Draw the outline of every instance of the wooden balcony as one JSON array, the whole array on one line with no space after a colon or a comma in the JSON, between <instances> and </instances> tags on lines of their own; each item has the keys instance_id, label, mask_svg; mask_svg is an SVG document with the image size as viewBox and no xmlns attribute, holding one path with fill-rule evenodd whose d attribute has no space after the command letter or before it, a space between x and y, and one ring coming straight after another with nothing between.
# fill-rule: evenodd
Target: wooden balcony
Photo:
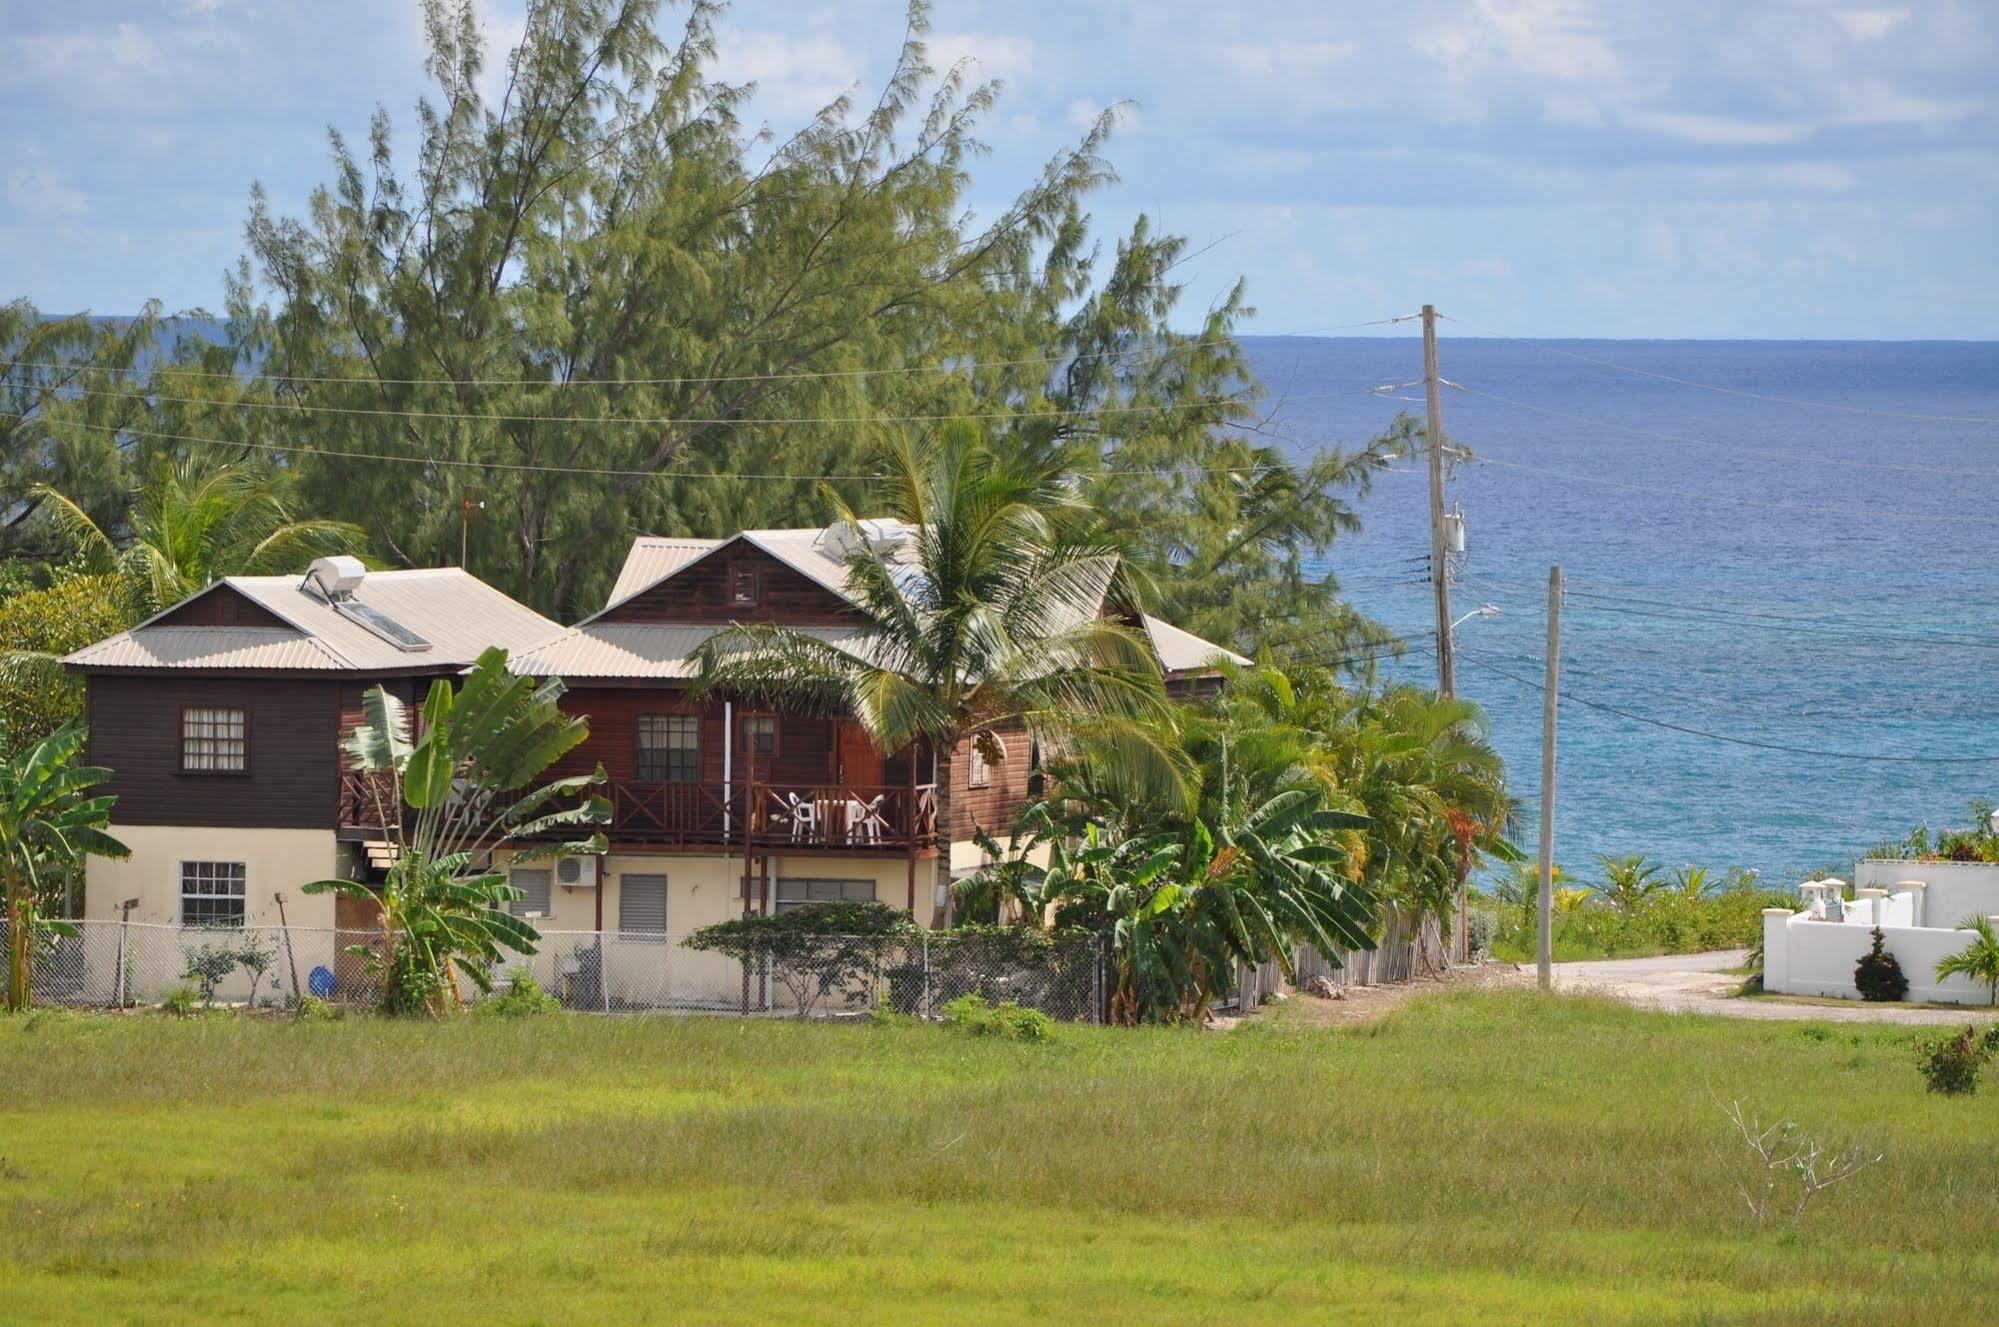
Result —
<instances>
[{"instance_id":1,"label":"wooden balcony","mask_svg":"<svg viewBox=\"0 0 1999 1327\"><path fill-rule=\"evenodd\" d=\"M752 845L777 850L831 850L904 854L937 846L937 805L935 784L894 786L831 783L738 785L726 797L721 786L698 783L656 783L614 779L602 790L612 808L612 821L604 830L613 846L742 848L747 834ZM338 825L346 838L377 838L402 813L375 778L351 773L343 776Z\"/></svg>"}]
</instances>

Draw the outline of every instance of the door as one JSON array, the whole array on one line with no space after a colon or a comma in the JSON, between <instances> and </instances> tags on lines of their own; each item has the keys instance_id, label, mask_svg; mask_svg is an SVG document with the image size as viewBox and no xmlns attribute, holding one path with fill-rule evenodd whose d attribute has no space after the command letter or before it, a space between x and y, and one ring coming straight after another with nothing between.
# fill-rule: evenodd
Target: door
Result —
<instances>
[{"instance_id":1,"label":"door","mask_svg":"<svg viewBox=\"0 0 1999 1327\"><path fill-rule=\"evenodd\" d=\"M335 994L345 998L369 997L380 988L380 974L370 971L369 959L365 955L347 952L351 946L364 945L378 957L381 953L382 915L380 905L375 901L335 895L336 942L332 972Z\"/></svg>"},{"instance_id":2,"label":"door","mask_svg":"<svg viewBox=\"0 0 1999 1327\"><path fill-rule=\"evenodd\" d=\"M841 722L838 726L835 744L836 762L834 777L836 782L850 788L878 789L883 783L883 758L864 729L850 722Z\"/></svg>"}]
</instances>

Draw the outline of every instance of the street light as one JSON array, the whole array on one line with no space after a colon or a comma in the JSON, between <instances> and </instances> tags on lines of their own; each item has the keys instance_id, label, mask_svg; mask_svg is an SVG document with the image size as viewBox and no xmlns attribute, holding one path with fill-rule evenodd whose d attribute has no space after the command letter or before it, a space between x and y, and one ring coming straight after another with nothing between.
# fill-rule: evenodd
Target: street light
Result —
<instances>
[{"instance_id":1,"label":"street light","mask_svg":"<svg viewBox=\"0 0 1999 1327\"><path fill-rule=\"evenodd\" d=\"M1487 604L1461 617L1450 625L1453 632L1465 622L1475 617L1480 618L1495 618L1500 615L1501 610L1495 605Z\"/></svg>"}]
</instances>

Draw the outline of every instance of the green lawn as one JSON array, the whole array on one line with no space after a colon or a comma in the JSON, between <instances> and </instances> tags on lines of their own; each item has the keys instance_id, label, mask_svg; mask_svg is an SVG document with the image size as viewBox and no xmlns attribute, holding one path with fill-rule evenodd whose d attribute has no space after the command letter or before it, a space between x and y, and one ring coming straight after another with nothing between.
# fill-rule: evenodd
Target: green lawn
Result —
<instances>
[{"instance_id":1,"label":"green lawn","mask_svg":"<svg viewBox=\"0 0 1999 1327\"><path fill-rule=\"evenodd\" d=\"M289 1024L43 1015L0 1023L0 1321L11 1323L218 1322L1096 1323L1543 1322L1717 1323L1988 1322L1999 1316L1999 1095L1947 1101L1924 1094L1902 1030L1720 1022L1511 992L1425 997L1373 1027L1329 1032L1273 1021L1227 1034L1066 1029L1052 1046L976 1042L938 1028L558 1016L515 1022ZM1799 1234L1747 1225L1714 1154L1728 1139L1706 1085L1845 1139L1875 1138L1889 1159L1824 1199Z\"/></svg>"}]
</instances>

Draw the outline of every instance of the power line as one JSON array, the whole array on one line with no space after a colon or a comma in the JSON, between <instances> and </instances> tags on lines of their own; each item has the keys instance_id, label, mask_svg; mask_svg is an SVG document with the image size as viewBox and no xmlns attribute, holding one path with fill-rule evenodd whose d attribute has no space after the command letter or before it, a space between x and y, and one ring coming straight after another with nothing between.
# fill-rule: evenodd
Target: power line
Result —
<instances>
[{"instance_id":1,"label":"power line","mask_svg":"<svg viewBox=\"0 0 1999 1327\"><path fill-rule=\"evenodd\" d=\"M670 427L847 425L898 423L939 423L957 420L1071 419L1110 415L1165 414L1249 404L1243 397L1226 397L1170 404L933 413L912 415L818 416L783 418L745 417L704 418L620 416L565 416L339 406L291 401L243 399L225 400L73 387L65 395L109 398L152 404L277 411L287 413L504 423ZM1309 400L1377 394L1371 387L1293 397L1289 400Z\"/></svg>"},{"instance_id":2,"label":"power line","mask_svg":"<svg viewBox=\"0 0 1999 1327\"><path fill-rule=\"evenodd\" d=\"M1771 509L1798 511L1822 516L1836 513L1822 505L1766 500L1640 484L1507 461L1481 454L1475 458L1477 462L1552 477L1640 492ZM1886 519L1987 525L1999 523L1999 517L1984 517L1946 512L1877 511L1864 505L1850 510L1842 509L1835 514Z\"/></svg>"},{"instance_id":3,"label":"power line","mask_svg":"<svg viewBox=\"0 0 1999 1327\"><path fill-rule=\"evenodd\" d=\"M1616 362L1599 357L1561 349L1532 338L1517 337L1495 332L1471 329L1496 339L1515 342L1553 354L1622 372L1710 392L1787 405L1877 417L1906 419L1927 422L1999 424L1999 417L1941 415L1857 406L1820 400L1787 397L1698 381Z\"/></svg>"},{"instance_id":4,"label":"power line","mask_svg":"<svg viewBox=\"0 0 1999 1327\"><path fill-rule=\"evenodd\" d=\"M1839 618L1809 617L1709 607L1670 601L1601 594L1570 588L1565 591L1568 599L1585 601L1575 606L1585 613L1610 613L1667 621L1692 622L1817 636L1826 640L1848 641L1858 644L1918 644L1999 650L1999 637L1957 634L1946 631L1913 632L1898 630L1894 624ZM1490 583L1479 577L1465 576L1463 582L1481 594L1520 599L1529 598L1526 591Z\"/></svg>"},{"instance_id":5,"label":"power line","mask_svg":"<svg viewBox=\"0 0 1999 1327\"><path fill-rule=\"evenodd\" d=\"M1999 754L1962 757L1889 755L1824 750L1763 741L1710 731L1639 714L1561 690L1557 693L1564 700L1648 726L1725 743L1801 756L1880 763L1917 763L1937 765L1980 764L1999 763ZM1477 667L1540 692L1546 692L1542 684L1503 670L1476 656L1460 653Z\"/></svg>"},{"instance_id":6,"label":"power line","mask_svg":"<svg viewBox=\"0 0 1999 1327\"><path fill-rule=\"evenodd\" d=\"M1999 638L1936 632L1913 633L1896 630L1892 625L1839 618L1818 618L1702 607L1680 603L1570 590L1571 597L1592 601L1586 606L1593 611L1618 612L1637 615L1667 617L1676 620L1711 620L1723 624L1774 630L1794 630L1799 628L1831 635L1854 633L1850 638L1856 639L1999 648ZM1620 605L1635 604L1646 606L1637 609ZM1668 612L1647 611L1654 608L1664 608Z\"/></svg>"},{"instance_id":7,"label":"power line","mask_svg":"<svg viewBox=\"0 0 1999 1327\"><path fill-rule=\"evenodd\" d=\"M1594 418L1568 411L1518 400L1460 384L1452 384L1458 391L1519 409L1595 426L1662 440L1708 447L1727 452L1763 456L1808 464L1822 464L1911 473L1956 476L1999 477L1999 470L1906 465L1797 453L1725 443Z\"/></svg>"},{"instance_id":8,"label":"power line","mask_svg":"<svg viewBox=\"0 0 1999 1327\"><path fill-rule=\"evenodd\" d=\"M317 376L188 369L173 365L173 371L184 376L233 380L377 386L493 386L562 389L592 386L665 386L889 376L912 373L964 374L992 368L1065 364L1130 356L1132 349L1075 354L966 362L959 365L905 365L891 368L649 378L563 378L537 382L518 378L480 378L456 379ZM76 365L22 360L0 360L0 366L136 375L153 373L153 368ZM1285 333L1243 333L1277 338L1311 336L1329 332L1390 325L1409 320L1405 317L1394 317ZM1157 357L1184 351L1240 345L1238 336L1203 341L1174 343L1152 349Z\"/></svg>"},{"instance_id":9,"label":"power line","mask_svg":"<svg viewBox=\"0 0 1999 1327\"><path fill-rule=\"evenodd\" d=\"M362 460L517 473L565 474L620 478L781 480L799 482L881 480L884 476L873 473L799 475L795 473L686 470L653 470L589 467L474 460L392 453L333 450L310 446L212 438L72 420L67 426L123 435L235 449L245 448L290 455L307 455L339 460ZM1107 468L1098 473L1168 477L1185 473L1256 474L1285 470L1289 466L1268 463L1248 466L1190 466L1155 468Z\"/></svg>"}]
</instances>

